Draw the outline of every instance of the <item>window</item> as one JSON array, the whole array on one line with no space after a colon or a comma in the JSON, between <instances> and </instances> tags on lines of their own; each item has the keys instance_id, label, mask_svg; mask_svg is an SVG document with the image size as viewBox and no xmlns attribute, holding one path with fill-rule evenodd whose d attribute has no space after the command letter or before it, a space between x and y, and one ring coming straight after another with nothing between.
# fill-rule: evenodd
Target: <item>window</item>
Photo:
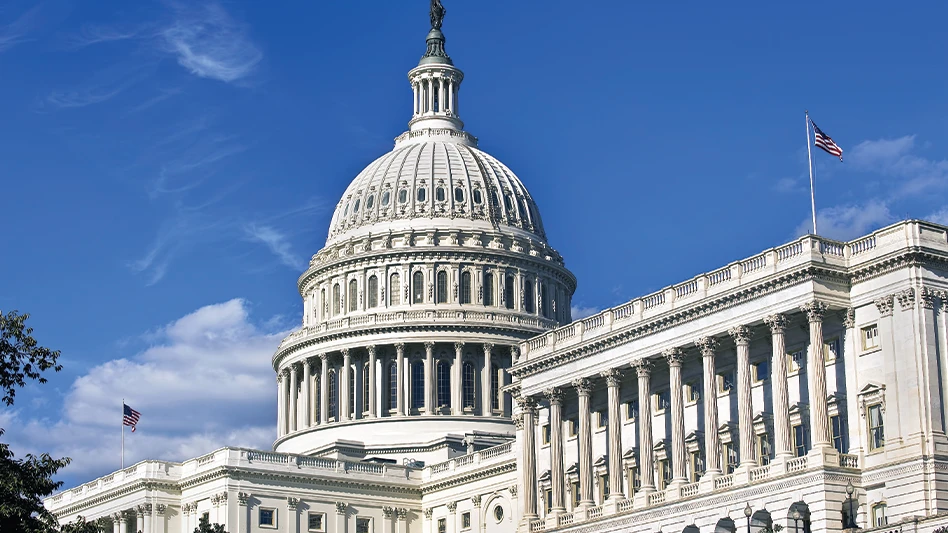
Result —
<instances>
[{"instance_id":1,"label":"window","mask_svg":"<svg viewBox=\"0 0 948 533\"><path fill-rule=\"evenodd\" d=\"M597 422L597 428L603 428L607 427L608 419L608 414L604 411L596 411L595 415Z\"/></svg>"},{"instance_id":2,"label":"window","mask_svg":"<svg viewBox=\"0 0 948 533\"><path fill-rule=\"evenodd\" d=\"M494 306L494 281L493 274L488 272L484 274L483 282L484 306Z\"/></svg>"},{"instance_id":3,"label":"window","mask_svg":"<svg viewBox=\"0 0 948 533\"><path fill-rule=\"evenodd\" d=\"M805 360L805 351L801 349L787 354L787 369L789 374L798 373L801 369L803 365L803 361Z\"/></svg>"},{"instance_id":4,"label":"window","mask_svg":"<svg viewBox=\"0 0 948 533\"><path fill-rule=\"evenodd\" d=\"M395 306L400 304L401 293L400 282L400 277L398 273L394 273L390 275L389 298L389 306Z\"/></svg>"},{"instance_id":5,"label":"window","mask_svg":"<svg viewBox=\"0 0 948 533\"><path fill-rule=\"evenodd\" d=\"M579 506L580 500L580 485L578 481L570 481L570 491L573 509L575 509Z\"/></svg>"},{"instance_id":6,"label":"window","mask_svg":"<svg viewBox=\"0 0 948 533\"><path fill-rule=\"evenodd\" d=\"M656 411L662 411L670 407L669 391L661 391L653 394L653 402Z\"/></svg>"},{"instance_id":7,"label":"window","mask_svg":"<svg viewBox=\"0 0 948 533\"><path fill-rule=\"evenodd\" d=\"M464 512L461 516L461 529L471 529L471 512Z\"/></svg>"},{"instance_id":8,"label":"window","mask_svg":"<svg viewBox=\"0 0 948 533\"><path fill-rule=\"evenodd\" d=\"M734 442L729 442L724 444L723 448L725 469L725 474L731 474L736 470L738 463L738 455Z\"/></svg>"},{"instance_id":9,"label":"window","mask_svg":"<svg viewBox=\"0 0 948 533\"><path fill-rule=\"evenodd\" d=\"M842 420L839 415L835 415L830 418L832 431L833 447L840 453L846 453L846 447L844 443L843 434Z\"/></svg>"},{"instance_id":10,"label":"window","mask_svg":"<svg viewBox=\"0 0 948 533\"><path fill-rule=\"evenodd\" d=\"M436 190L436 200L440 202L445 200L445 189L442 187L437 187Z\"/></svg>"},{"instance_id":11,"label":"window","mask_svg":"<svg viewBox=\"0 0 948 533\"><path fill-rule=\"evenodd\" d=\"M824 357L827 362L836 360L840 354L840 341L839 337L835 337L824 342Z\"/></svg>"},{"instance_id":12,"label":"window","mask_svg":"<svg viewBox=\"0 0 948 533\"><path fill-rule=\"evenodd\" d=\"M793 444L796 457L801 457L807 454L807 450L806 437L803 424L799 424L792 427L793 435Z\"/></svg>"},{"instance_id":13,"label":"window","mask_svg":"<svg viewBox=\"0 0 948 533\"><path fill-rule=\"evenodd\" d=\"M552 508L552 489L544 489L544 501L546 515L550 513Z\"/></svg>"},{"instance_id":14,"label":"window","mask_svg":"<svg viewBox=\"0 0 948 533\"><path fill-rule=\"evenodd\" d=\"M325 313L328 309L328 304L326 300L326 290L321 288L320 295L320 305L319 310L320 314ZM325 315L321 318L325 319Z\"/></svg>"},{"instance_id":15,"label":"window","mask_svg":"<svg viewBox=\"0 0 948 533\"><path fill-rule=\"evenodd\" d=\"M371 195L367 198L366 203L366 209L372 209L374 205L374 195Z\"/></svg>"},{"instance_id":16,"label":"window","mask_svg":"<svg viewBox=\"0 0 948 533\"><path fill-rule=\"evenodd\" d=\"M491 364L491 408L493 410L501 410L500 401L500 368L495 364Z\"/></svg>"},{"instance_id":17,"label":"window","mask_svg":"<svg viewBox=\"0 0 948 533\"><path fill-rule=\"evenodd\" d=\"M658 463L660 475L660 485L659 490L663 490L667 487L670 482L672 478L672 474L670 462L668 459L660 459Z\"/></svg>"},{"instance_id":18,"label":"window","mask_svg":"<svg viewBox=\"0 0 948 533\"><path fill-rule=\"evenodd\" d=\"M393 410L397 409L398 399L397 401L398 385L398 370L397 363L391 363L389 366L389 409Z\"/></svg>"},{"instance_id":19,"label":"window","mask_svg":"<svg viewBox=\"0 0 948 533\"><path fill-rule=\"evenodd\" d=\"M878 503L872 507L872 520L875 527L882 527L887 525L886 507L887 507L885 503Z\"/></svg>"},{"instance_id":20,"label":"window","mask_svg":"<svg viewBox=\"0 0 948 533\"><path fill-rule=\"evenodd\" d=\"M459 187L457 187L454 191L454 201L460 203L464 201L464 192L463 188Z\"/></svg>"},{"instance_id":21,"label":"window","mask_svg":"<svg viewBox=\"0 0 948 533\"><path fill-rule=\"evenodd\" d=\"M700 386L695 383L688 383L686 391L687 391L687 401L690 403L695 403L699 401L701 397L701 393Z\"/></svg>"},{"instance_id":22,"label":"window","mask_svg":"<svg viewBox=\"0 0 948 533\"><path fill-rule=\"evenodd\" d=\"M328 395L329 399L328 410L328 416L338 420L338 376L336 370L330 370L328 374L328 382L329 388Z\"/></svg>"},{"instance_id":23,"label":"window","mask_svg":"<svg viewBox=\"0 0 948 533\"><path fill-rule=\"evenodd\" d=\"M633 400L625 403L626 419L629 421L634 421L638 414L638 403Z\"/></svg>"},{"instance_id":24,"label":"window","mask_svg":"<svg viewBox=\"0 0 948 533\"><path fill-rule=\"evenodd\" d=\"M412 303L424 303L424 274L420 271L416 271L412 277Z\"/></svg>"},{"instance_id":25,"label":"window","mask_svg":"<svg viewBox=\"0 0 948 533\"><path fill-rule=\"evenodd\" d=\"M349 312L354 312L358 310L358 285L356 280L352 279L349 283L348 290Z\"/></svg>"},{"instance_id":26,"label":"window","mask_svg":"<svg viewBox=\"0 0 948 533\"><path fill-rule=\"evenodd\" d=\"M370 533L371 529L371 518L365 517L356 517L356 533Z\"/></svg>"},{"instance_id":27,"label":"window","mask_svg":"<svg viewBox=\"0 0 948 533\"><path fill-rule=\"evenodd\" d=\"M881 404L876 404L868 407L869 443L870 451L880 449L884 447L884 426L883 413Z\"/></svg>"},{"instance_id":28,"label":"window","mask_svg":"<svg viewBox=\"0 0 948 533\"><path fill-rule=\"evenodd\" d=\"M507 309L514 309L515 305L514 286L514 277L511 275L507 275L505 280L504 295L505 301L505 305Z\"/></svg>"},{"instance_id":29,"label":"window","mask_svg":"<svg viewBox=\"0 0 948 533\"><path fill-rule=\"evenodd\" d=\"M374 308L378 306L378 280L377 276L373 275L368 278L368 290L367 288L368 296L368 308Z\"/></svg>"},{"instance_id":30,"label":"window","mask_svg":"<svg viewBox=\"0 0 948 533\"><path fill-rule=\"evenodd\" d=\"M308 513L308 530L312 532L320 532L324 531L325 517L323 513L312 513Z\"/></svg>"},{"instance_id":31,"label":"window","mask_svg":"<svg viewBox=\"0 0 948 533\"><path fill-rule=\"evenodd\" d=\"M879 347L879 343L878 324L873 324L868 326L861 328L861 332L862 346L863 350L871 350Z\"/></svg>"},{"instance_id":32,"label":"window","mask_svg":"<svg viewBox=\"0 0 948 533\"><path fill-rule=\"evenodd\" d=\"M630 496L639 490L641 486L641 477L639 473L639 469L636 467L629 467L627 470L627 482L631 488L630 492Z\"/></svg>"},{"instance_id":33,"label":"window","mask_svg":"<svg viewBox=\"0 0 948 533\"><path fill-rule=\"evenodd\" d=\"M472 297L471 276L470 272L465 271L461 273L460 294L460 304L470 304Z\"/></svg>"},{"instance_id":34,"label":"window","mask_svg":"<svg viewBox=\"0 0 948 533\"><path fill-rule=\"evenodd\" d=\"M491 205L500 207L499 206L499 201L496 193L494 190L490 190L492 191L489 191L489 196L491 204Z\"/></svg>"},{"instance_id":35,"label":"window","mask_svg":"<svg viewBox=\"0 0 948 533\"><path fill-rule=\"evenodd\" d=\"M758 466L764 466L770 464L771 454L771 447L769 435L765 433L757 436L757 444Z\"/></svg>"},{"instance_id":36,"label":"window","mask_svg":"<svg viewBox=\"0 0 948 533\"><path fill-rule=\"evenodd\" d=\"M276 527L276 510L271 508L259 508L259 525L266 527Z\"/></svg>"},{"instance_id":37,"label":"window","mask_svg":"<svg viewBox=\"0 0 948 533\"><path fill-rule=\"evenodd\" d=\"M381 200L381 204L383 207L388 205L390 200L390 195L389 191L386 191L382 193Z\"/></svg>"},{"instance_id":38,"label":"window","mask_svg":"<svg viewBox=\"0 0 948 533\"><path fill-rule=\"evenodd\" d=\"M733 389L733 374L731 371L726 373L720 374L717 376L718 386L718 390L719 394L728 393Z\"/></svg>"},{"instance_id":39,"label":"window","mask_svg":"<svg viewBox=\"0 0 948 533\"><path fill-rule=\"evenodd\" d=\"M504 204L505 208L509 215L513 215L513 213L511 213L512 209L512 203L510 195L504 195Z\"/></svg>"},{"instance_id":40,"label":"window","mask_svg":"<svg viewBox=\"0 0 948 533\"><path fill-rule=\"evenodd\" d=\"M403 204L407 202L408 195L407 190L403 189L399 191L399 203Z\"/></svg>"},{"instance_id":41,"label":"window","mask_svg":"<svg viewBox=\"0 0 948 533\"><path fill-rule=\"evenodd\" d=\"M321 379L319 373L313 377L314 385L312 389L313 396L312 400L313 404L313 409L312 411L316 420L319 420L320 415L321 411L321 403L320 405L321 397L321 385L320 381Z\"/></svg>"},{"instance_id":42,"label":"window","mask_svg":"<svg viewBox=\"0 0 948 533\"><path fill-rule=\"evenodd\" d=\"M571 418L566 420L567 429L567 433L568 437L575 437L578 432L578 420L574 418Z\"/></svg>"},{"instance_id":43,"label":"window","mask_svg":"<svg viewBox=\"0 0 948 533\"><path fill-rule=\"evenodd\" d=\"M418 202L424 202L426 199L426 189L423 187L419 187L417 190L416 198Z\"/></svg>"},{"instance_id":44,"label":"window","mask_svg":"<svg viewBox=\"0 0 948 533\"><path fill-rule=\"evenodd\" d=\"M359 211L361 200L359 199L358 198L355 202L354 206L353 213L358 213Z\"/></svg>"},{"instance_id":45,"label":"window","mask_svg":"<svg viewBox=\"0 0 948 533\"><path fill-rule=\"evenodd\" d=\"M362 412L366 414L369 410L369 392L370 388L369 371L370 367L367 361L362 368L363 381L362 379Z\"/></svg>"},{"instance_id":46,"label":"window","mask_svg":"<svg viewBox=\"0 0 948 533\"><path fill-rule=\"evenodd\" d=\"M438 533L447 533L446 520L445 518L440 518L437 523L438 527Z\"/></svg>"},{"instance_id":47,"label":"window","mask_svg":"<svg viewBox=\"0 0 948 533\"><path fill-rule=\"evenodd\" d=\"M340 297L341 299L340 291L340 287L338 283L333 285L332 293L333 301L333 315L338 315L341 310Z\"/></svg>"},{"instance_id":48,"label":"window","mask_svg":"<svg viewBox=\"0 0 948 533\"><path fill-rule=\"evenodd\" d=\"M450 364L445 361L439 361L437 364L437 407L443 407L448 405L450 401Z\"/></svg>"},{"instance_id":49,"label":"window","mask_svg":"<svg viewBox=\"0 0 948 533\"><path fill-rule=\"evenodd\" d=\"M529 313L535 313L535 305L536 303L534 293L534 286L532 280L526 279L524 285L524 297L525 311Z\"/></svg>"},{"instance_id":50,"label":"window","mask_svg":"<svg viewBox=\"0 0 948 533\"><path fill-rule=\"evenodd\" d=\"M348 372L348 412L344 414L347 419L356 409L355 400L355 390L356 376L354 371L350 368Z\"/></svg>"},{"instance_id":51,"label":"window","mask_svg":"<svg viewBox=\"0 0 948 533\"><path fill-rule=\"evenodd\" d=\"M600 504L605 502L608 497L609 493L609 478L608 474L601 474L599 477L599 488L598 492L599 500Z\"/></svg>"},{"instance_id":52,"label":"window","mask_svg":"<svg viewBox=\"0 0 948 533\"><path fill-rule=\"evenodd\" d=\"M481 189L474 189L472 194L474 203L478 205L482 203L482 194L480 190Z\"/></svg>"},{"instance_id":53,"label":"window","mask_svg":"<svg viewBox=\"0 0 948 533\"><path fill-rule=\"evenodd\" d=\"M437 287L437 303L446 303L448 300L448 291L447 272L443 270L438 272L436 277Z\"/></svg>"},{"instance_id":54,"label":"window","mask_svg":"<svg viewBox=\"0 0 948 533\"><path fill-rule=\"evenodd\" d=\"M415 361L411 367L411 383L412 407L415 409L422 409L425 405L425 399L424 395L425 387L424 363L420 361Z\"/></svg>"},{"instance_id":55,"label":"window","mask_svg":"<svg viewBox=\"0 0 948 533\"><path fill-rule=\"evenodd\" d=\"M703 474L705 469L704 462L699 451L696 450L690 453L691 473L691 482L698 482L700 478Z\"/></svg>"},{"instance_id":56,"label":"window","mask_svg":"<svg viewBox=\"0 0 948 533\"><path fill-rule=\"evenodd\" d=\"M463 407L473 409L475 405L475 369L472 363L468 361L463 363Z\"/></svg>"},{"instance_id":57,"label":"window","mask_svg":"<svg viewBox=\"0 0 948 533\"><path fill-rule=\"evenodd\" d=\"M344 217L348 215L349 208L349 206L348 202L345 206L343 214L343 218Z\"/></svg>"},{"instance_id":58,"label":"window","mask_svg":"<svg viewBox=\"0 0 948 533\"><path fill-rule=\"evenodd\" d=\"M543 424L541 427L541 440L542 444L546 445L550 443L551 433L549 424Z\"/></svg>"},{"instance_id":59,"label":"window","mask_svg":"<svg viewBox=\"0 0 948 533\"><path fill-rule=\"evenodd\" d=\"M504 517L504 508L500 505L494 506L493 514L495 521L499 523L499 522L503 521Z\"/></svg>"},{"instance_id":60,"label":"window","mask_svg":"<svg viewBox=\"0 0 948 533\"><path fill-rule=\"evenodd\" d=\"M549 310L547 294L547 288L546 283L540 283L540 315L546 318L549 318Z\"/></svg>"},{"instance_id":61,"label":"window","mask_svg":"<svg viewBox=\"0 0 948 533\"><path fill-rule=\"evenodd\" d=\"M757 363L753 364L753 375L755 383L760 383L766 380L769 376L769 363L765 360Z\"/></svg>"}]
</instances>

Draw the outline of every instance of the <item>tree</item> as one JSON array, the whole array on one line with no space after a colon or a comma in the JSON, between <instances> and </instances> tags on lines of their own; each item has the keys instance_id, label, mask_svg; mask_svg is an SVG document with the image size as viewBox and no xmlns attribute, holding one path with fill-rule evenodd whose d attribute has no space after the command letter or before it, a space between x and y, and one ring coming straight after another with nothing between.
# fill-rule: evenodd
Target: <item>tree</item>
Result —
<instances>
[{"instance_id":1,"label":"tree","mask_svg":"<svg viewBox=\"0 0 948 533\"><path fill-rule=\"evenodd\" d=\"M206 516L202 516L199 521L199 524L197 528L195 528L194 533L227 533L225 530L223 525L217 523L213 524L209 524L209 520Z\"/></svg>"},{"instance_id":2,"label":"tree","mask_svg":"<svg viewBox=\"0 0 948 533\"><path fill-rule=\"evenodd\" d=\"M57 519L43 506L42 499L61 487L62 482L53 481L52 476L71 461L67 458L54 459L45 453L38 457L29 454L17 460L7 444L0 443L0 531L14 531L26 533L46 533L58 531ZM26 380L35 380L42 384L47 381L43 373L51 370L58 372L62 367L58 363L60 352L40 346L33 337L33 329L25 324L30 315L12 311L6 314L0 313L0 390L3 404L13 406L16 389L26 385ZM89 529L70 529L64 531L83 533ZM81 527L71 523L70 527ZM4 433L0 427L0 437Z\"/></svg>"},{"instance_id":3,"label":"tree","mask_svg":"<svg viewBox=\"0 0 948 533\"><path fill-rule=\"evenodd\" d=\"M101 529L95 523L87 522L84 517L80 516L73 522L63 525L61 529L61 533L100 533Z\"/></svg>"}]
</instances>

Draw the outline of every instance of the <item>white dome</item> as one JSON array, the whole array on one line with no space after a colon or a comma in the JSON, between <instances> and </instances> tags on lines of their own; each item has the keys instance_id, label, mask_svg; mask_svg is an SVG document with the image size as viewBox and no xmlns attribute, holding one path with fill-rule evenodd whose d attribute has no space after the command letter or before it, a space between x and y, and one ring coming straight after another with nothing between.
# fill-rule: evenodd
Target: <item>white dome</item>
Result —
<instances>
[{"instance_id":1,"label":"white dome","mask_svg":"<svg viewBox=\"0 0 948 533\"><path fill-rule=\"evenodd\" d=\"M454 229L496 231L544 241L545 235L536 204L518 177L506 166L495 158L473 146L473 139L463 132L422 130L405 133L393 150L374 161L351 182L337 206L331 222L327 246L350 239L408 229L417 230L436 229L440 231Z\"/></svg>"}]
</instances>

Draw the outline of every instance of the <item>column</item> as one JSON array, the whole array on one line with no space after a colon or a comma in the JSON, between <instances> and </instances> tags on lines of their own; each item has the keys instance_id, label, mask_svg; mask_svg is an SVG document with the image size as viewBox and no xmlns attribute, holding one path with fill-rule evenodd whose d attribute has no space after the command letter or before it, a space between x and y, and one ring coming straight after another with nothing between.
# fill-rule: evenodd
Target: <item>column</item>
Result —
<instances>
[{"instance_id":1,"label":"column","mask_svg":"<svg viewBox=\"0 0 948 533\"><path fill-rule=\"evenodd\" d=\"M413 115L418 115L418 86L417 82L412 84L413 94Z\"/></svg>"},{"instance_id":2,"label":"column","mask_svg":"<svg viewBox=\"0 0 948 533\"><path fill-rule=\"evenodd\" d=\"M565 512L565 501L563 441L562 414L562 403L563 393L561 389L553 387L544 392L550 404L550 451L552 498L552 515Z\"/></svg>"},{"instance_id":3,"label":"column","mask_svg":"<svg viewBox=\"0 0 948 533\"><path fill-rule=\"evenodd\" d=\"M446 94L444 80L443 78L439 78L438 81L439 99L439 109L436 111L444 112L446 108L446 100L445 96Z\"/></svg>"},{"instance_id":4,"label":"column","mask_svg":"<svg viewBox=\"0 0 948 533\"><path fill-rule=\"evenodd\" d=\"M620 395L621 373L618 369L609 369L599 374L606 380L607 388L608 414L608 460L609 482L609 499L623 499L624 495L622 491L623 467L621 435Z\"/></svg>"},{"instance_id":5,"label":"column","mask_svg":"<svg viewBox=\"0 0 948 533\"><path fill-rule=\"evenodd\" d=\"M408 508L396 508L397 516L396 533L407 533L408 531L407 522ZM340 533L343 533L340 529Z\"/></svg>"},{"instance_id":6,"label":"column","mask_svg":"<svg viewBox=\"0 0 948 533\"><path fill-rule=\"evenodd\" d=\"M340 393L339 404L339 415L338 420L349 420L351 417L352 406L350 404L350 391L351 359L350 350L347 348L340 350L343 356L342 371L339 377L339 388Z\"/></svg>"},{"instance_id":7,"label":"column","mask_svg":"<svg viewBox=\"0 0 948 533\"><path fill-rule=\"evenodd\" d=\"M312 424L312 386L311 361L308 357L303 360L303 428L309 428Z\"/></svg>"},{"instance_id":8,"label":"column","mask_svg":"<svg viewBox=\"0 0 948 533\"><path fill-rule=\"evenodd\" d=\"M446 506L450 514L448 522L449 522L448 529L450 531L459 531L460 529L458 526L456 510L457 512L457 502L451 501L447 502Z\"/></svg>"},{"instance_id":9,"label":"column","mask_svg":"<svg viewBox=\"0 0 948 533\"><path fill-rule=\"evenodd\" d=\"M452 393L452 410L455 415L463 415L463 354L464 342L455 342L455 355L454 368L452 374L453 387L451 387Z\"/></svg>"},{"instance_id":10,"label":"column","mask_svg":"<svg viewBox=\"0 0 948 533\"><path fill-rule=\"evenodd\" d=\"M641 493L655 492L654 473L654 458L652 428L652 416L650 390L650 379L653 363L647 359L641 359L634 362L632 366L636 369L638 380L639 411L637 422L639 426L639 470L641 478Z\"/></svg>"},{"instance_id":11,"label":"column","mask_svg":"<svg viewBox=\"0 0 948 533\"><path fill-rule=\"evenodd\" d=\"M684 441L685 437L683 400L683 390L681 372L685 354L680 348L671 348L662 353L669 365L672 451L673 483L685 484L688 480L687 473L685 447Z\"/></svg>"},{"instance_id":12,"label":"column","mask_svg":"<svg viewBox=\"0 0 948 533\"><path fill-rule=\"evenodd\" d=\"M336 526L335 531L338 533L346 533L347 529L347 503L343 502L335 502L336 510Z\"/></svg>"},{"instance_id":13,"label":"column","mask_svg":"<svg viewBox=\"0 0 948 533\"><path fill-rule=\"evenodd\" d=\"M592 436L590 403L592 387L591 381L586 378L578 378L571 383L578 393L578 407L579 429L578 441L579 449L579 463L580 507L590 507L596 505L593 496L592 447Z\"/></svg>"},{"instance_id":14,"label":"column","mask_svg":"<svg viewBox=\"0 0 948 533\"><path fill-rule=\"evenodd\" d=\"M156 533L167 533L167 524L165 516L165 513L167 509L166 505L162 504L157 504L154 509L154 512L157 518L154 520L157 522Z\"/></svg>"},{"instance_id":15,"label":"column","mask_svg":"<svg viewBox=\"0 0 948 533\"><path fill-rule=\"evenodd\" d=\"M537 408L535 398L518 396L517 400L520 410L522 430L520 466L522 474L521 478L523 494L522 499L522 520L526 523L537 517L537 485L536 462L536 430L535 425L537 413Z\"/></svg>"},{"instance_id":16,"label":"column","mask_svg":"<svg viewBox=\"0 0 948 533\"><path fill-rule=\"evenodd\" d=\"M379 388L376 377L377 367L376 352L377 350L375 345L367 345L368 357L368 378L369 384L368 399L369 403L368 410L368 418L377 418L377 393Z\"/></svg>"},{"instance_id":17,"label":"column","mask_svg":"<svg viewBox=\"0 0 948 533\"><path fill-rule=\"evenodd\" d=\"M289 432L294 432L297 430L298 414L297 404L298 396L298 381L297 366L295 363L290 365L290 375L289 398Z\"/></svg>"},{"instance_id":18,"label":"column","mask_svg":"<svg viewBox=\"0 0 948 533\"><path fill-rule=\"evenodd\" d=\"M729 331L736 345L737 387L738 405L739 447L740 465L748 468L756 466L754 440L749 353L749 344L751 336L750 328L746 326L737 326Z\"/></svg>"},{"instance_id":19,"label":"column","mask_svg":"<svg viewBox=\"0 0 948 533\"><path fill-rule=\"evenodd\" d=\"M277 373L278 393L278 417L277 421L278 431L278 437L285 435L285 411L286 385L284 381L284 376L282 371Z\"/></svg>"},{"instance_id":20,"label":"column","mask_svg":"<svg viewBox=\"0 0 948 533\"><path fill-rule=\"evenodd\" d=\"M448 97L447 101L448 103L447 110L453 114L457 114L454 111L454 90L455 85L453 81L449 80L448 87Z\"/></svg>"},{"instance_id":21,"label":"column","mask_svg":"<svg viewBox=\"0 0 948 533\"><path fill-rule=\"evenodd\" d=\"M287 497L287 516L289 520L289 529L290 533L299 533L300 529L298 507L300 502L300 498Z\"/></svg>"},{"instance_id":22,"label":"column","mask_svg":"<svg viewBox=\"0 0 948 533\"><path fill-rule=\"evenodd\" d=\"M492 398L493 390L491 384L493 379L492 372L492 354L493 344L489 343L483 343L484 357L484 365L481 382L482 386L481 399L481 412L482 416L493 416L493 396Z\"/></svg>"},{"instance_id":23,"label":"column","mask_svg":"<svg viewBox=\"0 0 948 533\"><path fill-rule=\"evenodd\" d=\"M382 533L392 533L394 528L395 508L388 506L382 506L383 518L383 524ZM427 513L425 517L428 517Z\"/></svg>"},{"instance_id":24,"label":"column","mask_svg":"<svg viewBox=\"0 0 948 533\"><path fill-rule=\"evenodd\" d=\"M434 342L429 341L424 343L426 356L425 363L425 413L429 415L435 414L436 394L436 390L435 367L433 357L433 352Z\"/></svg>"},{"instance_id":25,"label":"column","mask_svg":"<svg viewBox=\"0 0 948 533\"><path fill-rule=\"evenodd\" d=\"M119 533L128 533L128 516L123 512L118 514L119 518Z\"/></svg>"},{"instance_id":26,"label":"column","mask_svg":"<svg viewBox=\"0 0 948 533\"><path fill-rule=\"evenodd\" d=\"M717 475L721 474L720 459L720 447L718 431L718 413L715 358L715 351L719 343L714 337L702 337L695 342L702 356L703 366L704 431L705 443L705 477L712 478Z\"/></svg>"},{"instance_id":27,"label":"column","mask_svg":"<svg viewBox=\"0 0 948 533\"><path fill-rule=\"evenodd\" d=\"M427 84L427 107L429 112L434 112L434 85L433 80L434 79L430 78L426 80Z\"/></svg>"},{"instance_id":28,"label":"column","mask_svg":"<svg viewBox=\"0 0 948 533\"><path fill-rule=\"evenodd\" d=\"M321 359L320 388L319 392L320 396L320 424L324 425L328 423L328 409L329 403L328 392L329 388L328 379L328 354L322 353L317 355Z\"/></svg>"},{"instance_id":29,"label":"column","mask_svg":"<svg viewBox=\"0 0 948 533\"><path fill-rule=\"evenodd\" d=\"M397 389L396 394L397 404L396 411L399 416L405 415L405 389L404 385L405 365L405 343L395 343L396 351L397 379Z\"/></svg>"},{"instance_id":30,"label":"column","mask_svg":"<svg viewBox=\"0 0 948 533\"><path fill-rule=\"evenodd\" d=\"M807 372L809 389L809 400L811 423L811 436L813 449L833 447L829 431L828 409L826 401L827 395L824 345L822 321L827 307L825 303L815 300L801 306L801 310L807 315L809 326L809 355Z\"/></svg>"},{"instance_id":31,"label":"column","mask_svg":"<svg viewBox=\"0 0 948 533\"><path fill-rule=\"evenodd\" d=\"M151 504L143 504L136 507L138 521L137 524L141 533L151 533Z\"/></svg>"},{"instance_id":32,"label":"column","mask_svg":"<svg viewBox=\"0 0 948 533\"><path fill-rule=\"evenodd\" d=\"M121 513L115 513L110 516L112 521L113 529L113 533L119 533L122 521L122 517Z\"/></svg>"},{"instance_id":33,"label":"column","mask_svg":"<svg viewBox=\"0 0 948 533\"><path fill-rule=\"evenodd\" d=\"M789 407L787 377L787 356L785 342L785 331L789 321L785 314L775 314L765 318L764 322L770 327L772 335L772 376L774 423L774 448L776 457L785 458L792 458L794 454L790 434L791 429L789 415Z\"/></svg>"}]
</instances>

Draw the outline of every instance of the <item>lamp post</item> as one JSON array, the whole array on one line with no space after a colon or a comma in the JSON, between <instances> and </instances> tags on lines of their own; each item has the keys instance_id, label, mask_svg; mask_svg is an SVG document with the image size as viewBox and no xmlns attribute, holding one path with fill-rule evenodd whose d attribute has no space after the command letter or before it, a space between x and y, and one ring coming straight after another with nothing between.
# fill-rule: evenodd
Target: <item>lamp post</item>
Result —
<instances>
[{"instance_id":1,"label":"lamp post","mask_svg":"<svg viewBox=\"0 0 948 533\"><path fill-rule=\"evenodd\" d=\"M753 511L749 503L747 503L744 509L744 514L746 518L747 528L747 533L750 533L750 521Z\"/></svg>"},{"instance_id":2,"label":"lamp post","mask_svg":"<svg viewBox=\"0 0 948 533\"><path fill-rule=\"evenodd\" d=\"M848 497L849 503L849 523L846 527L855 529L857 527L853 507L853 498L855 490L851 480L847 480L847 484L845 489Z\"/></svg>"},{"instance_id":3,"label":"lamp post","mask_svg":"<svg viewBox=\"0 0 948 533\"><path fill-rule=\"evenodd\" d=\"M795 506L791 514L791 517L794 521L794 533L798 533L799 529L798 527L798 523L801 518L801 514Z\"/></svg>"}]
</instances>

